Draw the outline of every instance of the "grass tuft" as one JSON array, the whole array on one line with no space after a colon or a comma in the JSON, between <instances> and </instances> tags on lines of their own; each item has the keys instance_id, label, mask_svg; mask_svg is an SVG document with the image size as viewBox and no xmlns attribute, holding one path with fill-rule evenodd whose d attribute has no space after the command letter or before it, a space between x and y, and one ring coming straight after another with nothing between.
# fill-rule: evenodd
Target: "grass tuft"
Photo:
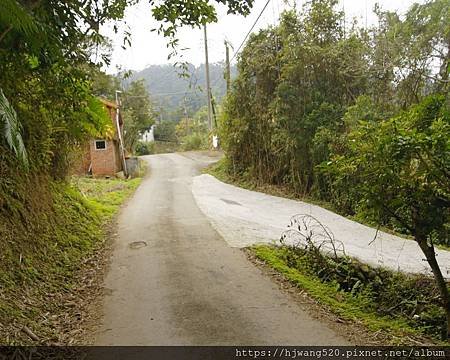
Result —
<instances>
[{"instance_id":1,"label":"grass tuft","mask_svg":"<svg viewBox=\"0 0 450 360\"><path fill-rule=\"evenodd\" d=\"M356 292L343 290L342 283L333 279L324 280L319 277L325 272L310 266L314 260L305 253L299 257L297 252L291 248L265 245L257 245L249 249L255 256L280 273L293 284L306 291L309 295L343 319L362 323L372 332L382 331L391 335L392 341L391 345L402 345L406 343L411 343L411 339L424 343L441 343L439 334L443 316L438 306L432 303L419 305L421 317L429 316L436 308L438 312L433 314L433 319L428 319L440 325L433 327L424 325L420 321L414 322L412 316L405 316L400 312L395 313L394 309L380 314L380 309L387 306L391 309L397 302L401 303L400 297L407 293L415 294L416 291L421 291L425 297L432 295L430 291L434 282L403 274L398 274L385 270L381 270L387 293L397 292L391 298L377 295L370 286L362 287ZM424 282L423 289L410 289L412 282L416 284ZM361 265L354 261L354 267L358 272ZM389 281L395 284L393 290ZM292 257L296 257L296 261L292 261ZM368 268L369 273L373 269Z\"/></svg>"}]
</instances>

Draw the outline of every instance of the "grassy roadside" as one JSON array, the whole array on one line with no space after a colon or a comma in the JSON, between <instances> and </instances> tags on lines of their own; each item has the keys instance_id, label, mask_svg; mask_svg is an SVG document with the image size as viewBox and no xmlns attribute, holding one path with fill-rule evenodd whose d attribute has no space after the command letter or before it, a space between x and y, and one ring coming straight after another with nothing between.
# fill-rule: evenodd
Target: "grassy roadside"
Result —
<instances>
[{"instance_id":1,"label":"grassy roadside","mask_svg":"<svg viewBox=\"0 0 450 360\"><path fill-rule=\"evenodd\" d=\"M381 334L380 340L384 346L388 340L389 345L428 345L432 344L449 345L440 340L438 326L444 326L444 317L435 301L426 306L420 300L414 304L419 315L405 314L401 306L408 310L414 306L412 298L408 299L406 295L421 292L424 298L430 298L436 295L431 279L428 283L423 278L406 276L402 274L397 275L405 282L399 282L393 290L388 283L384 284L386 293L390 294L395 291L394 299L384 295L380 298L371 287L361 287L359 291L345 291L337 280L326 281L320 278L323 269L312 271L307 264L308 260L303 257L292 263L292 256L296 256L290 248L265 245L256 245L248 249L254 256L279 273L288 281L296 287L304 291L312 298L341 319L360 324L371 334ZM390 273L384 270L386 276L396 277L395 273ZM388 279L383 277L383 282ZM425 325L423 320L428 320ZM410 287L414 284L414 290Z\"/></svg>"},{"instance_id":2,"label":"grassy roadside","mask_svg":"<svg viewBox=\"0 0 450 360\"><path fill-rule=\"evenodd\" d=\"M36 345L49 344L77 344L85 328L89 322L89 306L99 294L103 266L105 262L103 255L108 233L108 225L124 201L135 191L141 180L137 178L131 180L74 178L69 182L49 182L44 185L35 184L33 192L29 191L31 200L18 211L0 212L0 284L0 344Z\"/></svg>"},{"instance_id":3,"label":"grassy roadside","mask_svg":"<svg viewBox=\"0 0 450 360\"><path fill-rule=\"evenodd\" d=\"M71 183L77 189L86 200L88 205L93 211L106 220L110 218L115 214L126 199L132 195L141 182L142 178L136 178L128 180L116 179L97 179L81 177L73 177Z\"/></svg>"}]
</instances>

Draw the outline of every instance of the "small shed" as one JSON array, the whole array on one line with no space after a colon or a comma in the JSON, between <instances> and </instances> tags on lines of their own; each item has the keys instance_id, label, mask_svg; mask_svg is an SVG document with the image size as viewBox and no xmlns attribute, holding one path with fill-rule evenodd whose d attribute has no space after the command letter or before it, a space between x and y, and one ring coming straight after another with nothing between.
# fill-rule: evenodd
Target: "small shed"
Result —
<instances>
[{"instance_id":1,"label":"small shed","mask_svg":"<svg viewBox=\"0 0 450 360\"><path fill-rule=\"evenodd\" d=\"M110 117L113 125L113 134L107 138L93 138L83 145L81 164L75 172L79 174L89 174L96 177L105 176L113 176L119 172L124 170L124 166L125 160L122 143L123 135L123 121L117 105L110 101L100 98Z\"/></svg>"}]
</instances>

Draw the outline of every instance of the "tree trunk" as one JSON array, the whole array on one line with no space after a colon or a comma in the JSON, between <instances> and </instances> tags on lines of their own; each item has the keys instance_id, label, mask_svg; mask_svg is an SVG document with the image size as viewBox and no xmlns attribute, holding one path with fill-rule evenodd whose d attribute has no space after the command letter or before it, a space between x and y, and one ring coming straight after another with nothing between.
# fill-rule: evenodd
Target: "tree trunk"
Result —
<instances>
[{"instance_id":1,"label":"tree trunk","mask_svg":"<svg viewBox=\"0 0 450 360\"><path fill-rule=\"evenodd\" d=\"M436 259L434 247L432 244L428 245L427 242L427 237L416 234L415 239L418 244L425 255L434 275L435 280L438 286L440 293L442 302L442 306L445 311L446 315L447 323L447 339L450 339L450 296L448 288L445 280L440 269Z\"/></svg>"}]
</instances>

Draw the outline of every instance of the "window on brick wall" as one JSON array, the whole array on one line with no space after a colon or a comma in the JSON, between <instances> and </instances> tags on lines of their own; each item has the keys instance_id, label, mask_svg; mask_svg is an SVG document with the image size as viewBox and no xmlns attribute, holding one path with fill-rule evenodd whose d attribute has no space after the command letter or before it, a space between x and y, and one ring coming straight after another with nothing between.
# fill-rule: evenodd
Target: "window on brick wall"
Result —
<instances>
[{"instance_id":1,"label":"window on brick wall","mask_svg":"<svg viewBox=\"0 0 450 360\"><path fill-rule=\"evenodd\" d=\"M106 148L106 141L104 140L95 140L95 149L98 150L105 150Z\"/></svg>"}]
</instances>

